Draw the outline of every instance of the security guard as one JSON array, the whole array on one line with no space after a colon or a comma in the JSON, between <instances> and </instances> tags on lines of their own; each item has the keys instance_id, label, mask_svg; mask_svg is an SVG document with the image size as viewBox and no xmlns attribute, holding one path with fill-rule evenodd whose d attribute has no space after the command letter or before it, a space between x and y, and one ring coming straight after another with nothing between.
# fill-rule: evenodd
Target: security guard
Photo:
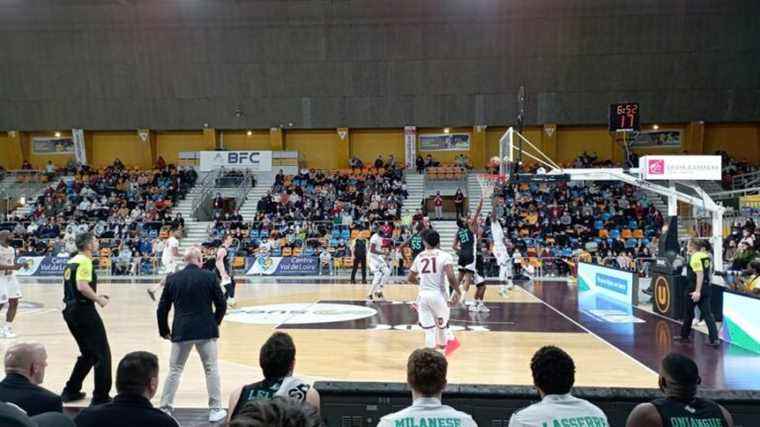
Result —
<instances>
[{"instance_id":1,"label":"security guard","mask_svg":"<svg viewBox=\"0 0 760 427\"><path fill-rule=\"evenodd\" d=\"M91 233L82 233L76 237L77 255L69 260L64 271L64 308L63 317L79 348L80 354L61 396L64 403L83 399L85 395L81 390L85 378L93 367L95 372L95 386L92 399L92 406L112 401L109 395L112 386L111 353L103 322L96 309L95 304L105 307L109 302L108 295L97 295L97 276L93 270L92 255L98 251L98 242Z\"/></svg>"},{"instance_id":2,"label":"security guard","mask_svg":"<svg viewBox=\"0 0 760 427\"><path fill-rule=\"evenodd\" d=\"M685 313L681 329L680 336L674 337L674 341L689 342L695 306L699 307L708 329L710 346L715 348L720 347L717 328L711 309L710 289L711 285L711 258L707 251L708 246L705 241L693 239L688 242L687 252L690 256L688 266L687 279L689 286L685 300Z\"/></svg>"}]
</instances>

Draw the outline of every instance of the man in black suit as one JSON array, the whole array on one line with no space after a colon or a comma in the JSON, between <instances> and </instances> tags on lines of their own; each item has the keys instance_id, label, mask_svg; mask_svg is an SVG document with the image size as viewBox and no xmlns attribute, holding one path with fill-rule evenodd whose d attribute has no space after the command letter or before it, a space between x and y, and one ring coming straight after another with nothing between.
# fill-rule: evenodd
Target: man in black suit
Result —
<instances>
[{"instance_id":1,"label":"man in black suit","mask_svg":"<svg viewBox=\"0 0 760 427\"><path fill-rule=\"evenodd\" d=\"M159 368L157 356L148 352L138 351L127 354L119 363L117 368L116 379L117 396L109 403L84 409L75 419L77 427L97 427L101 426L116 427L131 427L135 426L150 427L179 427L179 423L169 415L153 407L150 400L157 393Z\"/></svg>"},{"instance_id":2,"label":"man in black suit","mask_svg":"<svg viewBox=\"0 0 760 427\"><path fill-rule=\"evenodd\" d=\"M10 346L5 355L5 367L6 377L0 384L0 401L12 403L20 407L30 416L41 414L47 412L62 412L62 401L59 396L39 386L43 382L47 363L47 355L44 345L37 343L21 343Z\"/></svg>"},{"instance_id":3,"label":"man in black suit","mask_svg":"<svg viewBox=\"0 0 760 427\"><path fill-rule=\"evenodd\" d=\"M159 331L161 336L172 341L170 361L170 370L163 389L160 406L163 411L171 413L175 395L184 366L193 347L198 351L204 367L210 408L209 422L217 422L226 418L226 412L222 407L218 362L217 340L219 336L219 327L226 310L226 302L216 274L202 269L202 255L199 247L191 247L185 254L186 268L168 276L157 310ZM171 330L168 324L168 315L173 304L175 311Z\"/></svg>"}]
</instances>

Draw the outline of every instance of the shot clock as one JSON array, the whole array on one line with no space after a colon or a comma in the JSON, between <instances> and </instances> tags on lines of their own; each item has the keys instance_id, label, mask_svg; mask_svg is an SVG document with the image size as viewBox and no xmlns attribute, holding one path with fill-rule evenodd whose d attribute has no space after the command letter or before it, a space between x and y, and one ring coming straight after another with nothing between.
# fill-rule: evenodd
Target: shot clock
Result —
<instances>
[{"instance_id":1,"label":"shot clock","mask_svg":"<svg viewBox=\"0 0 760 427\"><path fill-rule=\"evenodd\" d=\"M609 131L614 132L636 131L640 130L639 104L634 102L626 102L622 103L612 104L610 106L608 119Z\"/></svg>"}]
</instances>

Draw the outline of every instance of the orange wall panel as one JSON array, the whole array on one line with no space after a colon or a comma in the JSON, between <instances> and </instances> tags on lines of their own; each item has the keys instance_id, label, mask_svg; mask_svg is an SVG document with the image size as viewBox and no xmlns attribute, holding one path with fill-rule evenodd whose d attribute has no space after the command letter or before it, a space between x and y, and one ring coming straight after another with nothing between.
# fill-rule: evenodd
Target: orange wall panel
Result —
<instances>
[{"instance_id":1,"label":"orange wall panel","mask_svg":"<svg viewBox=\"0 0 760 427\"><path fill-rule=\"evenodd\" d=\"M557 132L557 162L565 164L574 161L579 155L585 151L590 154L596 153L600 160L612 159L612 148L613 142L611 136L606 128L596 128L586 127L580 128L558 127Z\"/></svg>"},{"instance_id":2,"label":"orange wall panel","mask_svg":"<svg viewBox=\"0 0 760 427\"><path fill-rule=\"evenodd\" d=\"M366 164L373 162L381 153L386 160L392 154L400 165L405 161L404 135L402 129L367 129L365 130L349 130L350 146L350 156L356 156Z\"/></svg>"},{"instance_id":3,"label":"orange wall panel","mask_svg":"<svg viewBox=\"0 0 760 427\"><path fill-rule=\"evenodd\" d=\"M87 160L93 167L100 168L110 165L118 158L126 167L138 167L142 169L150 168L152 163L151 158L149 141L143 142L138 136L136 131L128 131L124 132L92 132L87 143L91 145L92 158Z\"/></svg>"},{"instance_id":4,"label":"orange wall panel","mask_svg":"<svg viewBox=\"0 0 760 427\"><path fill-rule=\"evenodd\" d=\"M336 130L332 130L309 131L288 131L284 133L285 146L285 150L290 151L298 151L302 166L307 168L322 169L334 169L348 167L347 159L343 159L339 154L339 139Z\"/></svg>"},{"instance_id":5,"label":"orange wall panel","mask_svg":"<svg viewBox=\"0 0 760 427\"><path fill-rule=\"evenodd\" d=\"M246 131L222 131L223 138L220 134L220 139L223 139L223 149L234 151L268 151L272 149L270 141L269 129L265 130L258 130L252 131L252 135L247 135Z\"/></svg>"},{"instance_id":6,"label":"orange wall panel","mask_svg":"<svg viewBox=\"0 0 760 427\"><path fill-rule=\"evenodd\" d=\"M731 156L738 159L756 163L760 163L760 124L709 124L705 126L704 143L704 150L705 154L712 154L716 151L720 150L728 152Z\"/></svg>"},{"instance_id":7,"label":"orange wall panel","mask_svg":"<svg viewBox=\"0 0 760 427\"><path fill-rule=\"evenodd\" d=\"M188 151L202 151L215 150L213 144L209 144L204 138L203 131L198 131L176 132L160 132L156 134L158 150L158 155L163 157L167 164L177 164L179 159L179 152Z\"/></svg>"}]
</instances>

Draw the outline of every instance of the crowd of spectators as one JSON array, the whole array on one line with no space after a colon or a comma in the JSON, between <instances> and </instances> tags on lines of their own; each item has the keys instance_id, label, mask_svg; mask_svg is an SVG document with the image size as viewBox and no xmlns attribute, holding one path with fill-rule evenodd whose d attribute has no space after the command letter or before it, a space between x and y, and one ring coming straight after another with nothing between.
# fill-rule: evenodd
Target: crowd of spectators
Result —
<instances>
[{"instance_id":1,"label":"crowd of spectators","mask_svg":"<svg viewBox=\"0 0 760 427\"><path fill-rule=\"evenodd\" d=\"M176 167L172 165L150 171L128 169L117 159L113 164L99 171L86 166L80 166L71 180L62 179L46 188L40 196L32 202L32 211L26 216L11 216L0 226L13 232L15 239L11 242L22 256L65 256L74 251L74 236L90 230L101 241L102 255L113 268L114 273L134 273L155 268L154 258L162 251L160 235L168 229L184 228L184 219L181 214L171 215L171 207L184 197L197 178L197 174L192 168Z\"/></svg>"},{"instance_id":2,"label":"crowd of spectators","mask_svg":"<svg viewBox=\"0 0 760 427\"><path fill-rule=\"evenodd\" d=\"M760 228L752 218L742 218L735 220L731 227L730 233L724 240L724 258L726 262L726 269L733 273L726 277L729 284L736 289L749 293L760 295Z\"/></svg>"},{"instance_id":3,"label":"crowd of spectators","mask_svg":"<svg viewBox=\"0 0 760 427\"><path fill-rule=\"evenodd\" d=\"M9 347L4 357L6 378L0 383L0 420L11 426L37 425L46 427L139 426L175 427L180 425L170 412L154 407L150 400L158 393L160 360L156 355L145 351L127 353L119 362L116 372L117 395L109 402L85 408L73 419L64 414L60 396L42 387L47 365L47 354L44 346L38 343L20 343ZM256 427L287 426L316 427L335 421L321 418L319 391L312 385L294 376L296 346L288 334L276 331L260 349L259 360L264 377L249 384L243 384L230 395L227 425L234 427ZM545 425L583 425L610 426L606 413L593 403L572 395L577 368L572 356L556 346L546 346L537 350L531 359L529 367L538 402L509 414L509 427L529 427ZM699 370L694 361L683 355L671 353L662 360L658 382L664 396L654 402L638 404L627 417L626 427L640 427L664 424L657 407L667 406L672 411L677 411L688 425L733 425L732 416L725 408L711 401L696 397L700 381ZM423 425L428 419L447 420L452 426L473 427L478 425L471 415L443 404L449 365L443 354L432 349L417 349L408 357L405 374L412 398L412 405L395 413L385 414L377 425L381 427L391 427L397 425Z\"/></svg>"},{"instance_id":4,"label":"crowd of spectators","mask_svg":"<svg viewBox=\"0 0 760 427\"><path fill-rule=\"evenodd\" d=\"M725 151L718 150L713 154L722 156L722 184L725 189L728 190L732 189L733 183L733 179L738 175L746 174L760 171L760 166L756 165L744 160L740 160L733 157Z\"/></svg>"}]
</instances>

